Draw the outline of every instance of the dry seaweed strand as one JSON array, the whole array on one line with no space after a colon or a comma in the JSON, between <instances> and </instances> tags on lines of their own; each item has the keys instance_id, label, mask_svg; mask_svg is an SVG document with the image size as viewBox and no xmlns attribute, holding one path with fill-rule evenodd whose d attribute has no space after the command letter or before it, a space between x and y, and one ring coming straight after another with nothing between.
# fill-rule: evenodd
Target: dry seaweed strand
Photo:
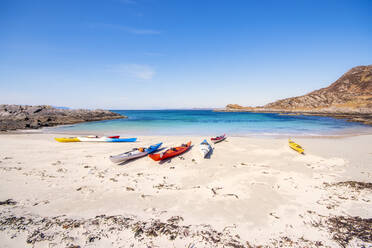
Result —
<instances>
[{"instance_id":1,"label":"dry seaweed strand","mask_svg":"<svg viewBox=\"0 0 372 248\"><path fill-rule=\"evenodd\" d=\"M361 182L355 181L342 181L344 182L330 183L325 183L323 184L327 187L331 187L340 186L348 187L352 188L356 190L372 190L372 183Z\"/></svg>"}]
</instances>

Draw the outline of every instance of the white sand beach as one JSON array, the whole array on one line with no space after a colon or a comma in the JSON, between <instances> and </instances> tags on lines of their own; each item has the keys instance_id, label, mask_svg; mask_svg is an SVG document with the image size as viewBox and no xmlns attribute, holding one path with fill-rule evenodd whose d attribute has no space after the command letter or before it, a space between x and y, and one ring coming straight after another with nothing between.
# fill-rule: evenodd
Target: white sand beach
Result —
<instances>
[{"instance_id":1,"label":"white sand beach","mask_svg":"<svg viewBox=\"0 0 372 248\"><path fill-rule=\"evenodd\" d=\"M305 156L290 149L286 138L275 138L229 137L226 141L213 145L213 153L209 159L202 159L198 147L204 137L140 137L136 143L58 143L53 138L65 136L58 134L0 134L0 247L203 247L341 247L370 247L372 243L362 236L370 235L372 212L372 188L370 184L372 180L372 135L331 138L291 137L305 148ZM194 146L186 153L160 164L146 157L120 165L112 164L108 157L130 150L135 147L151 145L162 141L164 147L177 146L191 140ZM346 222L364 226L365 232L353 232L353 227L340 227L343 217Z\"/></svg>"}]
</instances>

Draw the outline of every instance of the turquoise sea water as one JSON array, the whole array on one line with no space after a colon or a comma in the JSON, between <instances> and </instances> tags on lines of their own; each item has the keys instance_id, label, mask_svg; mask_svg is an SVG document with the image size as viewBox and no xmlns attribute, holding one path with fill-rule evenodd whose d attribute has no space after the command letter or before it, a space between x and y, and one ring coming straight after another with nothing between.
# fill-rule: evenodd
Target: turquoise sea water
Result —
<instances>
[{"instance_id":1,"label":"turquoise sea water","mask_svg":"<svg viewBox=\"0 0 372 248\"><path fill-rule=\"evenodd\" d=\"M214 112L210 110L114 110L114 112L127 116L129 119L124 119L82 123L80 124L56 127L46 129L46 132L79 133L84 134L104 134L111 135L115 134L136 136L137 135L217 135L225 133L234 136L259 135L337 135L361 133L372 133L372 128L365 125L327 117L307 116L289 116L285 115L264 113L224 112Z\"/></svg>"}]
</instances>

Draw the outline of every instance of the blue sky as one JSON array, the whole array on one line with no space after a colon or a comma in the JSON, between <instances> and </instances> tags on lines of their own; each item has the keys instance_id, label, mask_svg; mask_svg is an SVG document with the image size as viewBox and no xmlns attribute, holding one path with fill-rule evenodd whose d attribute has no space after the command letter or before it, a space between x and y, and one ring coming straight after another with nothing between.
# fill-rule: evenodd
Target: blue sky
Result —
<instances>
[{"instance_id":1,"label":"blue sky","mask_svg":"<svg viewBox=\"0 0 372 248\"><path fill-rule=\"evenodd\" d=\"M46 104L71 107L121 109L189 108L196 107L222 107L229 103L237 103L243 105L260 105L282 98L304 94L312 90L327 86L353 66L372 64L372 0L327 1L305 0L259 0L255 1L243 0L178 0L59 0L35 1L1 0L0 5L0 103L31 104Z\"/></svg>"}]
</instances>

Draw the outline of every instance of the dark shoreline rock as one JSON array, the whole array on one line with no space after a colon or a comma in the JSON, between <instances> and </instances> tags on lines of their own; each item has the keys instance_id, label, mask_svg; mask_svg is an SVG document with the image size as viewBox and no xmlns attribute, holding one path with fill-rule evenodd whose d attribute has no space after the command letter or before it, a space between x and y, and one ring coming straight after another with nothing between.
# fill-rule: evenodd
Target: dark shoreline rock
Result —
<instances>
[{"instance_id":1,"label":"dark shoreline rock","mask_svg":"<svg viewBox=\"0 0 372 248\"><path fill-rule=\"evenodd\" d=\"M96 110L78 109L74 110L68 109L59 109L46 105L39 105L35 106L25 105L10 105L2 104L0 107L0 131L5 131L21 129L37 129L43 127L47 127L59 125L72 124L91 121L97 121L119 119L127 118L128 117L106 110Z\"/></svg>"}]
</instances>

